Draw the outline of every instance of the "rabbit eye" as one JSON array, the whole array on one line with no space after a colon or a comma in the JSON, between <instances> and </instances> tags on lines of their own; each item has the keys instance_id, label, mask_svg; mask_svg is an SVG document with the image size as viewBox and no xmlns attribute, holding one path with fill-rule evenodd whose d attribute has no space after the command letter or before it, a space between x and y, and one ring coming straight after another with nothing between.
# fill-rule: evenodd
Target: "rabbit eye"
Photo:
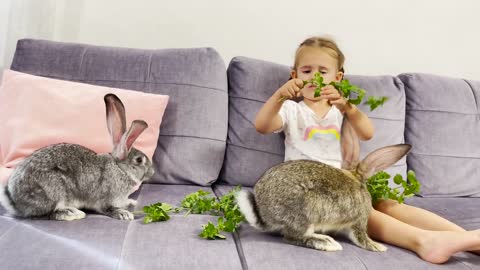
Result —
<instances>
[{"instance_id":1,"label":"rabbit eye","mask_svg":"<svg viewBox=\"0 0 480 270\"><path fill-rule=\"evenodd\" d=\"M143 157L138 157L135 159L136 163L140 164L143 163Z\"/></svg>"}]
</instances>

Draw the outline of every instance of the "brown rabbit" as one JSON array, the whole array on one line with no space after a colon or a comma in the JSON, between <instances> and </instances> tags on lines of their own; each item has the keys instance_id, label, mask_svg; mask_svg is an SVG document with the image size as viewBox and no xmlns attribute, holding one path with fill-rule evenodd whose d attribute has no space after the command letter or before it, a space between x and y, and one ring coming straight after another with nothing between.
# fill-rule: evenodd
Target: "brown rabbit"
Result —
<instances>
[{"instance_id":1,"label":"brown rabbit","mask_svg":"<svg viewBox=\"0 0 480 270\"><path fill-rule=\"evenodd\" d=\"M354 130L346 118L343 120L341 142L343 163L340 169L313 160L293 160L282 163L267 170L254 186L254 194L243 190L237 195L237 201L241 211L251 225L262 231L275 231L280 232L288 243L326 251L342 250L341 245L332 238L324 233L333 232L346 232L349 238L357 245L363 248L374 251L386 251L385 246L370 239L367 233L367 221L372 208L371 196L366 187L366 179L378 171L384 170L399 160L410 150L411 146L406 144L401 144L380 148L367 155L362 161L358 163L359 153L359 142Z\"/></svg>"}]
</instances>

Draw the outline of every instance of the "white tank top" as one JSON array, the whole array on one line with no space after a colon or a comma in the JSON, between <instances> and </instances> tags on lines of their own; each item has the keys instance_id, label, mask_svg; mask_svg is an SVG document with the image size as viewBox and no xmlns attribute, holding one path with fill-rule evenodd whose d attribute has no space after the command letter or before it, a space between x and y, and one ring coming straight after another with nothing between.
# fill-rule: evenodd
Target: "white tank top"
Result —
<instances>
[{"instance_id":1,"label":"white tank top","mask_svg":"<svg viewBox=\"0 0 480 270\"><path fill-rule=\"evenodd\" d=\"M279 132L283 131L285 134L285 161L291 160L306 159L319 161L338 168L341 168L341 153L340 138L343 115L335 106L332 106L325 116L321 119L302 101L298 103L288 100L284 102L279 113L282 119L283 125L281 129L274 132Z\"/></svg>"}]
</instances>

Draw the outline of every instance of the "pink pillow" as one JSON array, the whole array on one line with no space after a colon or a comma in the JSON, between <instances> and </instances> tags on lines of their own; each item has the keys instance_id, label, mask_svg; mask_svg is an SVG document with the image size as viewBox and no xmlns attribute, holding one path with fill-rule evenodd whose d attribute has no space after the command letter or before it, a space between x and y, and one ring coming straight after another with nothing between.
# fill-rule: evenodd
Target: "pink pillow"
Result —
<instances>
[{"instance_id":1,"label":"pink pillow","mask_svg":"<svg viewBox=\"0 0 480 270\"><path fill-rule=\"evenodd\" d=\"M149 94L136 91L111 88L46 78L13 71L5 69L0 91L0 184L4 185L16 165L35 150L48 145L63 142L80 144L98 153L106 153L111 152L113 147L106 123L106 111L103 97L107 93L114 93L121 99L125 107L128 128L133 120L140 119L147 122L148 128L138 137L133 146L142 151L151 159L156 149L161 121L170 96L165 95Z\"/></svg>"}]
</instances>

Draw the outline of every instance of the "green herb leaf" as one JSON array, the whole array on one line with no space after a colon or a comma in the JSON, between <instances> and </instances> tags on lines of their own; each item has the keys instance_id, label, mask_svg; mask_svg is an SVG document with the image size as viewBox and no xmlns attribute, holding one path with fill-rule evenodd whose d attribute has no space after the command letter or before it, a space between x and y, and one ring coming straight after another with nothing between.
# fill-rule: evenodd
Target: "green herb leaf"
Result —
<instances>
[{"instance_id":1,"label":"green herb leaf","mask_svg":"<svg viewBox=\"0 0 480 270\"><path fill-rule=\"evenodd\" d=\"M191 214L189 213L198 214L204 213L210 211L211 211L213 206L215 202L215 198L209 195L212 193L201 190L198 191L193 193L188 194L181 202L181 206L186 209L189 209L186 215Z\"/></svg>"},{"instance_id":2,"label":"green herb leaf","mask_svg":"<svg viewBox=\"0 0 480 270\"><path fill-rule=\"evenodd\" d=\"M417 180L414 172L410 170L407 174L408 183L400 174L395 175L393 180L395 184L400 185L399 187L391 188L389 187L388 182L390 175L384 171L380 171L374 175L369 178L366 183L368 191L371 195L373 204L377 203L381 199L385 200L390 199L398 201L399 203L403 203L405 198L412 196L420 191L420 184ZM403 188L403 192L401 194L398 188Z\"/></svg>"},{"instance_id":3,"label":"green herb leaf","mask_svg":"<svg viewBox=\"0 0 480 270\"><path fill-rule=\"evenodd\" d=\"M380 97L378 97L370 96L366 102L364 103L370 106L370 110L372 111L376 109L378 107L383 105L388 99L388 98L384 96Z\"/></svg>"},{"instance_id":4,"label":"green herb leaf","mask_svg":"<svg viewBox=\"0 0 480 270\"><path fill-rule=\"evenodd\" d=\"M170 216L167 214L172 211L172 207L170 204L158 202L158 203L153 204L143 207L143 212L146 214L143 221L145 225L154 222L165 221L170 219Z\"/></svg>"},{"instance_id":5,"label":"green herb leaf","mask_svg":"<svg viewBox=\"0 0 480 270\"><path fill-rule=\"evenodd\" d=\"M403 180L401 175L397 174L394 178L394 183L398 185L402 184L402 182Z\"/></svg>"},{"instance_id":6,"label":"green herb leaf","mask_svg":"<svg viewBox=\"0 0 480 270\"><path fill-rule=\"evenodd\" d=\"M327 85L323 83L324 79L323 78L319 72L316 72L314 75L314 77L311 82L313 84L316 86L314 94L314 97L316 97L320 96L321 92L321 88L322 88Z\"/></svg>"},{"instance_id":7,"label":"green herb leaf","mask_svg":"<svg viewBox=\"0 0 480 270\"><path fill-rule=\"evenodd\" d=\"M219 239L226 239L226 237L225 236L220 234L219 230L213 223L209 222L207 223L209 224L201 226L203 227L203 228L202 232L198 235L203 238L212 240Z\"/></svg>"}]
</instances>

